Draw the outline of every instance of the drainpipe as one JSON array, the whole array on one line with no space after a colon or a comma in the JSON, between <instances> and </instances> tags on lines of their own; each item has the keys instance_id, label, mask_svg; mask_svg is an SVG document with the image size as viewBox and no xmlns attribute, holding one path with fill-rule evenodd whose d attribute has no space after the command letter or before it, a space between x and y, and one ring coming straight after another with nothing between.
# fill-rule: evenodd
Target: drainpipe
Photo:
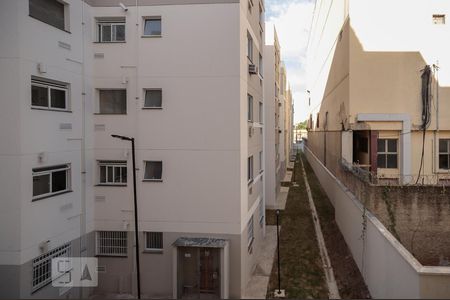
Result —
<instances>
[{"instance_id":1,"label":"drainpipe","mask_svg":"<svg viewBox=\"0 0 450 300\"><path fill-rule=\"evenodd\" d=\"M436 174L438 173L439 165L438 166L439 144L439 80L438 76L439 66L439 62L438 60L434 66L433 64L434 72L435 70L436 82L436 128L434 136L435 144L435 149L436 150L431 153L435 153L434 160L433 158L434 166L434 170Z\"/></svg>"}]
</instances>

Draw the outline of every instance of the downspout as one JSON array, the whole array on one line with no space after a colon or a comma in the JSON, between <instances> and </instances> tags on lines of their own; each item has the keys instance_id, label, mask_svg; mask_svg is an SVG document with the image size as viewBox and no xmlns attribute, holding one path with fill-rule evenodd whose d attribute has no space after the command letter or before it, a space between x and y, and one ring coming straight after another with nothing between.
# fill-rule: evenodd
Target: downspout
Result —
<instances>
[{"instance_id":1,"label":"downspout","mask_svg":"<svg viewBox=\"0 0 450 300\"><path fill-rule=\"evenodd\" d=\"M87 249L86 246L86 233L87 229L86 224L86 160L86 144L85 140L86 136L85 128L86 116L85 112L86 104L85 68L85 11L84 13L85 0L82 0L81 5L82 24L81 39L82 50L81 69L81 77L82 81L81 83L82 91L81 95L82 101L82 116L81 125L82 129L81 144L81 203L80 226L80 248L79 257L85 257ZM85 290L80 286L80 298L84 298L83 291Z\"/></svg>"},{"instance_id":2,"label":"downspout","mask_svg":"<svg viewBox=\"0 0 450 300\"><path fill-rule=\"evenodd\" d=\"M435 144L434 151L431 153L435 153L434 160L433 158L434 166L434 170L435 174L437 174L439 170L438 158L439 156L439 129L440 131L439 124L439 80L438 76L439 66L439 61L437 61L435 65L433 65L434 70L436 75L436 128L434 136Z\"/></svg>"}]
</instances>

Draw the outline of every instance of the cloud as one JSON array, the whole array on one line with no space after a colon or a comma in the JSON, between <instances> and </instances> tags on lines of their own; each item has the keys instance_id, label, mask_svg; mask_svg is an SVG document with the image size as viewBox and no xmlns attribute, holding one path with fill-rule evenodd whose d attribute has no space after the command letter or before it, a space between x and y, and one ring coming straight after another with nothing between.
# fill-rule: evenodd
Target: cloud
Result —
<instances>
[{"instance_id":1,"label":"cloud","mask_svg":"<svg viewBox=\"0 0 450 300\"><path fill-rule=\"evenodd\" d=\"M294 121L298 122L306 119L306 74L305 70L306 62L306 52L311 22L314 6L314 0L266 0L266 28L271 28L275 24L281 48L281 55L286 65L288 76L288 80L292 88L295 105L295 114ZM272 30L267 30L266 35L267 42L272 39L267 34L271 34Z\"/></svg>"}]
</instances>

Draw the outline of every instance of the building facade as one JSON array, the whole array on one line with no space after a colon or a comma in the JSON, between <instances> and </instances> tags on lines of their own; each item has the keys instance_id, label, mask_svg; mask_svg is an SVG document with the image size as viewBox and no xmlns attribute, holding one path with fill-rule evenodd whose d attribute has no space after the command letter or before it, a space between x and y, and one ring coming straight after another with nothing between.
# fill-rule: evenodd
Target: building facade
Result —
<instances>
[{"instance_id":1,"label":"building facade","mask_svg":"<svg viewBox=\"0 0 450 300\"><path fill-rule=\"evenodd\" d=\"M136 290L132 156L130 143L110 136L121 135L136 138L136 169L140 249L141 293L149 297L191 297L203 294L224 298L241 297L254 269L259 246L263 241L265 221L264 202L263 102L264 1L208 0L176 0L166 5L160 1L22 0L2 2L0 12L5 30L0 35L1 87L1 136L10 142L0 145L1 170L14 170L2 173L2 236L0 276L10 280L1 282L0 289L2 296L24 298L85 297L90 295L135 294ZM96 256L99 264L98 287L90 289L64 289L51 287L50 259L62 256Z\"/></svg>"},{"instance_id":2,"label":"building facade","mask_svg":"<svg viewBox=\"0 0 450 300\"><path fill-rule=\"evenodd\" d=\"M281 59L281 50L276 30L274 27L268 30L266 37L264 69L264 75L265 83L264 88L265 106L265 150L266 156L265 161L266 169L271 171L266 172L266 184L265 188L266 200L266 207L273 208L280 204L278 197L280 193L281 182L285 177L292 147L292 124L293 120L292 116L293 112L292 105L292 94L288 85L286 68Z\"/></svg>"},{"instance_id":3,"label":"building facade","mask_svg":"<svg viewBox=\"0 0 450 300\"><path fill-rule=\"evenodd\" d=\"M449 7L447 3L436 1L397 1L393 3L385 1L374 3L367 1L342 1L330 5L330 18L324 19L325 10L315 12L308 57L309 89L311 93L308 140L309 146L322 161L332 170L338 169L339 161L345 164L357 166L369 174L375 183L402 184L446 184L450 177L449 152L450 125L447 86L450 82L448 45L444 43L436 47L436 42L444 38L449 33L448 20ZM411 14L398 14L406 5L411 6ZM382 13L383 18L376 17L377 13ZM391 7L387 12L384 7Z\"/></svg>"}]
</instances>

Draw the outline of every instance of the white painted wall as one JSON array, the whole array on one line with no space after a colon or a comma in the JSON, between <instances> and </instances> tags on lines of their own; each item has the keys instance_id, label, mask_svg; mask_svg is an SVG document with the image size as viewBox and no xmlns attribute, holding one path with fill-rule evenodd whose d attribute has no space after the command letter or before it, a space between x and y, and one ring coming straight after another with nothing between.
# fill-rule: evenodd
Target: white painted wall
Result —
<instances>
[{"instance_id":1,"label":"white painted wall","mask_svg":"<svg viewBox=\"0 0 450 300\"><path fill-rule=\"evenodd\" d=\"M400 244L376 217L366 210L367 226L364 240L362 239L363 227L363 207L350 191L331 174L306 146L305 153L310 164L329 198L334 200L335 216L339 228L368 287L372 297L385 299L394 298L448 298L450 294L448 287L450 283L450 267L424 267Z\"/></svg>"}]
</instances>

